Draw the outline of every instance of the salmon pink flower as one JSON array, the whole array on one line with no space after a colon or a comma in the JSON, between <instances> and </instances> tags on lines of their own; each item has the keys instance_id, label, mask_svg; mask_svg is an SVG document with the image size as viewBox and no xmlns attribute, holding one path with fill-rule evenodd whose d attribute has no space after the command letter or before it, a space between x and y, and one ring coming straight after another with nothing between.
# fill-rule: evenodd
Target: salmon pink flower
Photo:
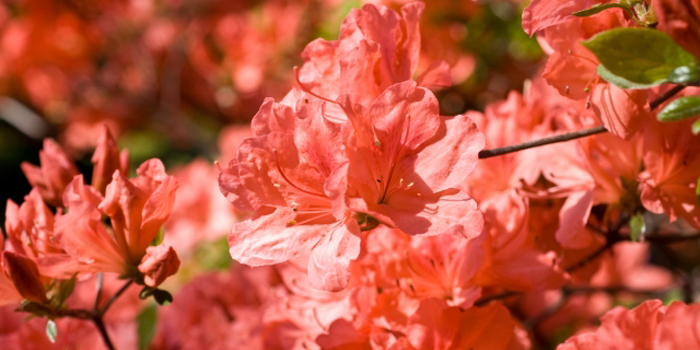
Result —
<instances>
[{"instance_id":1,"label":"salmon pink flower","mask_svg":"<svg viewBox=\"0 0 700 350\"><path fill-rule=\"evenodd\" d=\"M385 6L366 5L360 9L353 9L343 21L338 40L330 41L318 39L308 44L301 56L306 62L299 71L297 79L303 91L309 92L309 98L320 98L327 101L331 101L345 95L353 102L367 106L391 85L413 79L419 62L421 42L419 20L426 5L421 2L412 2L401 7L401 15ZM451 86L448 64L443 62L435 62L416 79L421 86ZM329 105L327 113L331 119L345 120L344 112L336 105Z\"/></svg>"},{"instance_id":2,"label":"salmon pink flower","mask_svg":"<svg viewBox=\"0 0 700 350\"><path fill-rule=\"evenodd\" d=\"M530 348L530 342L525 332L502 304L492 303L483 307L473 307L465 310L457 307L449 307L442 301L431 298L422 301L420 306L414 315L410 318L406 333L411 345L417 349L526 349Z\"/></svg>"},{"instance_id":3,"label":"salmon pink flower","mask_svg":"<svg viewBox=\"0 0 700 350\"><path fill-rule=\"evenodd\" d=\"M62 206L61 196L64 189L72 179L79 172L73 162L55 142L49 139L45 139L43 145L43 150L39 152L41 166L38 167L26 162L22 163L21 167L30 184L34 187L38 188L42 196L46 202L56 207Z\"/></svg>"},{"instance_id":4,"label":"salmon pink flower","mask_svg":"<svg viewBox=\"0 0 700 350\"><path fill-rule=\"evenodd\" d=\"M161 161L157 159L151 159L142 164L136 171L138 175L135 179L128 179L118 171L114 172L112 182L107 186L104 200L97 206L103 213L110 217L116 240L120 247L122 254L132 263L139 264L147 248L156 236L169 215L174 201L177 182L174 177L167 175Z\"/></svg>"},{"instance_id":5,"label":"salmon pink flower","mask_svg":"<svg viewBox=\"0 0 700 350\"><path fill-rule=\"evenodd\" d=\"M36 263L31 259L21 255L8 251L2 251L2 266L5 274L12 282L17 291L23 298L36 303L44 303L48 301L46 294L46 290L42 282Z\"/></svg>"},{"instance_id":6,"label":"salmon pink flower","mask_svg":"<svg viewBox=\"0 0 700 350\"><path fill-rule=\"evenodd\" d=\"M643 349L658 350L692 348L700 348L700 324L697 320L700 316L700 304L687 305L676 301L667 307L659 300L649 300L630 310L618 306L601 317L601 326L593 333L586 333L574 336L558 347L557 350L612 349Z\"/></svg>"},{"instance_id":7,"label":"salmon pink flower","mask_svg":"<svg viewBox=\"0 0 700 350\"><path fill-rule=\"evenodd\" d=\"M91 186L103 194L107 185L112 179L112 175L116 170L120 170L122 174L129 174L129 159L128 150L124 149L120 153L114 138L106 125L105 125L101 134L97 142L97 146L90 161L94 164Z\"/></svg>"},{"instance_id":8,"label":"salmon pink flower","mask_svg":"<svg viewBox=\"0 0 700 350\"><path fill-rule=\"evenodd\" d=\"M149 246L166 220L172 207L177 182L173 177L166 174L163 164L156 158L142 164L137 170L137 179L127 179L119 171L115 171L112 182L107 186L105 198L96 190L84 184L81 176L76 177L64 194L64 199L68 206L68 212L57 218L55 231L60 245L73 260L80 263L75 272L113 272L133 277L147 252ZM102 222L103 215L109 216L113 232L109 232ZM174 260L170 255L166 271L171 271Z\"/></svg>"},{"instance_id":9,"label":"salmon pink flower","mask_svg":"<svg viewBox=\"0 0 700 350\"><path fill-rule=\"evenodd\" d=\"M533 0L523 9L522 18L522 26L525 32L531 36L540 31L552 26L560 24L568 20L572 19L572 14L577 11L584 10L600 3L604 4L610 2L609 0L605 1L591 0L577 0L564 2L553 0Z\"/></svg>"},{"instance_id":10,"label":"salmon pink flower","mask_svg":"<svg viewBox=\"0 0 700 350\"><path fill-rule=\"evenodd\" d=\"M9 304L19 303L23 298L17 289L12 281L4 272L4 264L0 262L0 306L3 306ZM2 249L4 245L4 235L1 229L0 231L0 249ZM0 251L0 254L4 254L4 251Z\"/></svg>"},{"instance_id":11,"label":"salmon pink flower","mask_svg":"<svg viewBox=\"0 0 700 350\"><path fill-rule=\"evenodd\" d=\"M180 262L174 249L171 247L163 245L151 247L146 248L146 253L138 267L139 271L144 274L144 281L145 285L155 288L163 282L168 277L176 273L179 267Z\"/></svg>"},{"instance_id":12,"label":"salmon pink flower","mask_svg":"<svg viewBox=\"0 0 700 350\"><path fill-rule=\"evenodd\" d=\"M324 103L312 102L295 112L291 108L267 100L251 123L256 137L245 141L239 148L237 156L220 175L219 180L222 193L241 210L257 210L252 218L236 225L229 236L230 252L233 258L242 263L254 266L269 265L285 261L311 251L308 267L309 280L314 287L329 290L339 290L345 287L349 278L348 265L359 254L360 242L359 236L360 228L356 220L343 210L334 208L324 186L332 171L341 165L343 158L340 140L340 127L324 118Z\"/></svg>"},{"instance_id":13,"label":"salmon pink flower","mask_svg":"<svg viewBox=\"0 0 700 350\"><path fill-rule=\"evenodd\" d=\"M673 222L680 216L689 222L694 227L700 230L700 210L695 193L698 179L700 175L700 137L693 135L690 129L692 120L669 123L662 123L652 119L652 126L644 135L644 158L645 171L639 174L638 178L641 186L641 201L645 208L655 213L666 213Z\"/></svg>"},{"instance_id":14,"label":"salmon pink flower","mask_svg":"<svg viewBox=\"0 0 700 350\"><path fill-rule=\"evenodd\" d=\"M440 117L437 99L429 90L419 87L412 80L391 86L367 108L345 97L342 103L350 121L344 125L344 141L348 158L348 168L337 168L329 185L333 189L332 198L337 201L342 193L349 210L370 215L388 227L397 227L409 234L458 234L468 238L476 237L482 230L483 220L474 200L457 189L476 165L479 151L484 147L484 136L468 116ZM332 182L341 176L347 178L347 184L343 181Z\"/></svg>"},{"instance_id":15,"label":"salmon pink flower","mask_svg":"<svg viewBox=\"0 0 700 350\"><path fill-rule=\"evenodd\" d=\"M696 59L700 59L700 3L696 0L656 0L651 2L658 20L658 28L671 36L675 42L694 55Z\"/></svg>"}]
</instances>

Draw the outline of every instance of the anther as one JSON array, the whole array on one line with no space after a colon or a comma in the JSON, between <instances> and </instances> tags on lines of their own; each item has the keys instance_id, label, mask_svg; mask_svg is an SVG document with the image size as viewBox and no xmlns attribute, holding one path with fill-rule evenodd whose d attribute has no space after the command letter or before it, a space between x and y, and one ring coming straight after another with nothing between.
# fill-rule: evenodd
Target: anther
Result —
<instances>
[{"instance_id":1,"label":"anther","mask_svg":"<svg viewBox=\"0 0 700 350\"><path fill-rule=\"evenodd\" d=\"M273 185L275 188L279 188L282 186L278 183L273 183Z\"/></svg>"}]
</instances>

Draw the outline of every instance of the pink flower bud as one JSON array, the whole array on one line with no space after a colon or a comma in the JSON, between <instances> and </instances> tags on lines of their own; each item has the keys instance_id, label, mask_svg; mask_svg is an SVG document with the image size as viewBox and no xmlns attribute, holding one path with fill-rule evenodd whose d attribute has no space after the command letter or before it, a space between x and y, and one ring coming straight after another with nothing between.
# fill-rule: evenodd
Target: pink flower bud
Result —
<instances>
[{"instance_id":1,"label":"pink flower bud","mask_svg":"<svg viewBox=\"0 0 700 350\"><path fill-rule=\"evenodd\" d=\"M124 150L120 153L116 142L106 125L101 134L95 151L91 160L94 165L92 181L91 185L100 192L104 194L108 184L112 179L114 172L118 170L123 174L129 174L128 151Z\"/></svg>"},{"instance_id":2,"label":"pink flower bud","mask_svg":"<svg viewBox=\"0 0 700 350\"><path fill-rule=\"evenodd\" d=\"M36 263L32 260L24 256L7 251L4 251L2 255L2 261L4 272L14 285L22 297L30 301L40 303L44 303L48 301L46 294L46 289L41 281L38 269Z\"/></svg>"},{"instance_id":3,"label":"pink flower bud","mask_svg":"<svg viewBox=\"0 0 700 350\"><path fill-rule=\"evenodd\" d=\"M43 150L39 152L41 166L38 167L26 162L22 163L21 168L31 185L38 188L42 196L47 203L58 207L63 205L61 198L64 189L71 181L74 176L78 174L78 170L73 162L55 142L49 139L44 139Z\"/></svg>"},{"instance_id":4,"label":"pink flower bud","mask_svg":"<svg viewBox=\"0 0 700 350\"><path fill-rule=\"evenodd\" d=\"M138 267L140 272L144 274L144 280L146 285L154 288L159 285L168 277L176 273L180 265L180 261L175 251L172 247L160 244L162 245L148 247L146 253Z\"/></svg>"}]
</instances>

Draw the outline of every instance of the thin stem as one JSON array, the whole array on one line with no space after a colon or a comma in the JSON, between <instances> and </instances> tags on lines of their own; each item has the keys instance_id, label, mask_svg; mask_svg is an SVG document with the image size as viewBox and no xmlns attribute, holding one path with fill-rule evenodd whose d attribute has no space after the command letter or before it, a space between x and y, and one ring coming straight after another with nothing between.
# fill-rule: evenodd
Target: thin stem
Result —
<instances>
[{"instance_id":1,"label":"thin stem","mask_svg":"<svg viewBox=\"0 0 700 350\"><path fill-rule=\"evenodd\" d=\"M115 348L111 341L111 340L108 334L101 315L99 314L92 318L92 320L98 329L103 339L106 346L109 350L115 350Z\"/></svg>"},{"instance_id":2,"label":"thin stem","mask_svg":"<svg viewBox=\"0 0 700 350\"><path fill-rule=\"evenodd\" d=\"M593 261L598 257L608 250L608 249L612 247L613 244L606 244L600 248L590 255L569 267L564 270L569 273L570 273L580 268Z\"/></svg>"},{"instance_id":3,"label":"thin stem","mask_svg":"<svg viewBox=\"0 0 700 350\"><path fill-rule=\"evenodd\" d=\"M654 100L649 103L649 106L651 110L653 110L665 102L676 94L678 93L686 87L685 85L675 85L674 87L665 92Z\"/></svg>"},{"instance_id":4,"label":"thin stem","mask_svg":"<svg viewBox=\"0 0 700 350\"><path fill-rule=\"evenodd\" d=\"M601 293L614 294L624 293L645 295L648 296L663 295L669 291L667 290L656 290L636 289L619 286L562 286L562 292L570 294L589 294L603 292Z\"/></svg>"},{"instance_id":5,"label":"thin stem","mask_svg":"<svg viewBox=\"0 0 700 350\"><path fill-rule=\"evenodd\" d=\"M100 315L104 315L107 311L113 302L123 293L124 293L133 282L133 280L129 279L111 298L107 301L103 307L99 312Z\"/></svg>"},{"instance_id":6,"label":"thin stem","mask_svg":"<svg viewBox=\"0 0 700 350\"><path fill-rule=\"evenodd\" d=\"M664 244L671 244L686 241L692 240L696 240L700 239L700 232L693 234L689 235L671 234L657 234L644 237L644 241L649 242ZM630 236L626 235L622 235L621 238L625 240L631 240Z\"/></svg>"},{"instance_id":7,"label":"thin stem","mask_svg":"<svg viewBox=\"0 0 700 350\"><path fill-rule=\"evenodd\" d=\"M94 310L97 311L99 310L99 303L101 296L103 285L103 272L102 274L101 272L97 274L96 295L95 299Z\"/></svg>"},{"instance_id":8,"label":"thin stem","mask_svg":"<svg viewBox=\"0 0 700 350\"><path fill-rule=\"evenodd\" d=\"M481 306L486 304L491 301L496 300L503 299L520 294L522 293L515 291L506 291L501 293L500 293L480 298L474 302L474 306Z\"/></svg>"},{"instance_id":9,"label":"thin stem","mask_svg":"<svg viewBox=\"0 0 700 350\"><path fill-rule=\"evenodd\" d=\"M479 159L483 159L510 153L541 146L556 143L568 141L596 134L602 133L607 131L604 126L597 126L591 128L577 131L554 136L537 140L529 141L523 143L487 150L483 150L478 154Z\"/></svg>"}]
</instances>

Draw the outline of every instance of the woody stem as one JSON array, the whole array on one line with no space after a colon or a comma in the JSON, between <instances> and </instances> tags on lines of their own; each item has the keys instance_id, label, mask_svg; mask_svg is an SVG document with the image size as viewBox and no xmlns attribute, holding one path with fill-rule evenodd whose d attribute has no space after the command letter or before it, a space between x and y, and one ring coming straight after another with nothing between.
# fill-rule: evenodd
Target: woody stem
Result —
<instances>
[{"instance_id":1,"label":"woody stem","mask_svg":"<svg viewBox=\"0 0 700 350\"><path fill-rule=\"evenodd\" d=\"M129 279L112 297L108 300L99 312L102 315L106 313L108 309L111 305L121 294L127 290L129 286L133 283L133 279Z\"/></svg>"},{"instance_id":2,"label":"woody stem","mask_svg":"<svg viewBox=\"0 0 700 350\"><path fill-rule=\"evenodd\" d=\"M537 140L528 141L523 143L492 149L479 151L478 159L483 159L506 154L516 152L527 149L546 145L556 143L568 141L596 134L602 133L607 131L604 126L597 126L591 128L568 133L558 135Z\"/></svg>"},{"instance_id":3,"label":"woody stem","mask_svg":"<svg viewBox=\"0 0 700 350\"><path fill-rule=\"evenodd\" d=\"M665 92L657 98L649 103L649 106L651 110L655 109L656 108L665 102L686 87L685 85L677 85Z\"/></svg>"},{"instance_id":4,"label":"woody stem","mask_svg":"<svg viewBox=\"0 0 700 350\"><path fill-rule=\"evenodd\" d=\"M115 350L115 348L111 341L111 340L108 334L102 318L102 315L98 314L93 317L92 320L98 329L102 337L106 347L110 350Z\"/></svg>"}]
</instances>

